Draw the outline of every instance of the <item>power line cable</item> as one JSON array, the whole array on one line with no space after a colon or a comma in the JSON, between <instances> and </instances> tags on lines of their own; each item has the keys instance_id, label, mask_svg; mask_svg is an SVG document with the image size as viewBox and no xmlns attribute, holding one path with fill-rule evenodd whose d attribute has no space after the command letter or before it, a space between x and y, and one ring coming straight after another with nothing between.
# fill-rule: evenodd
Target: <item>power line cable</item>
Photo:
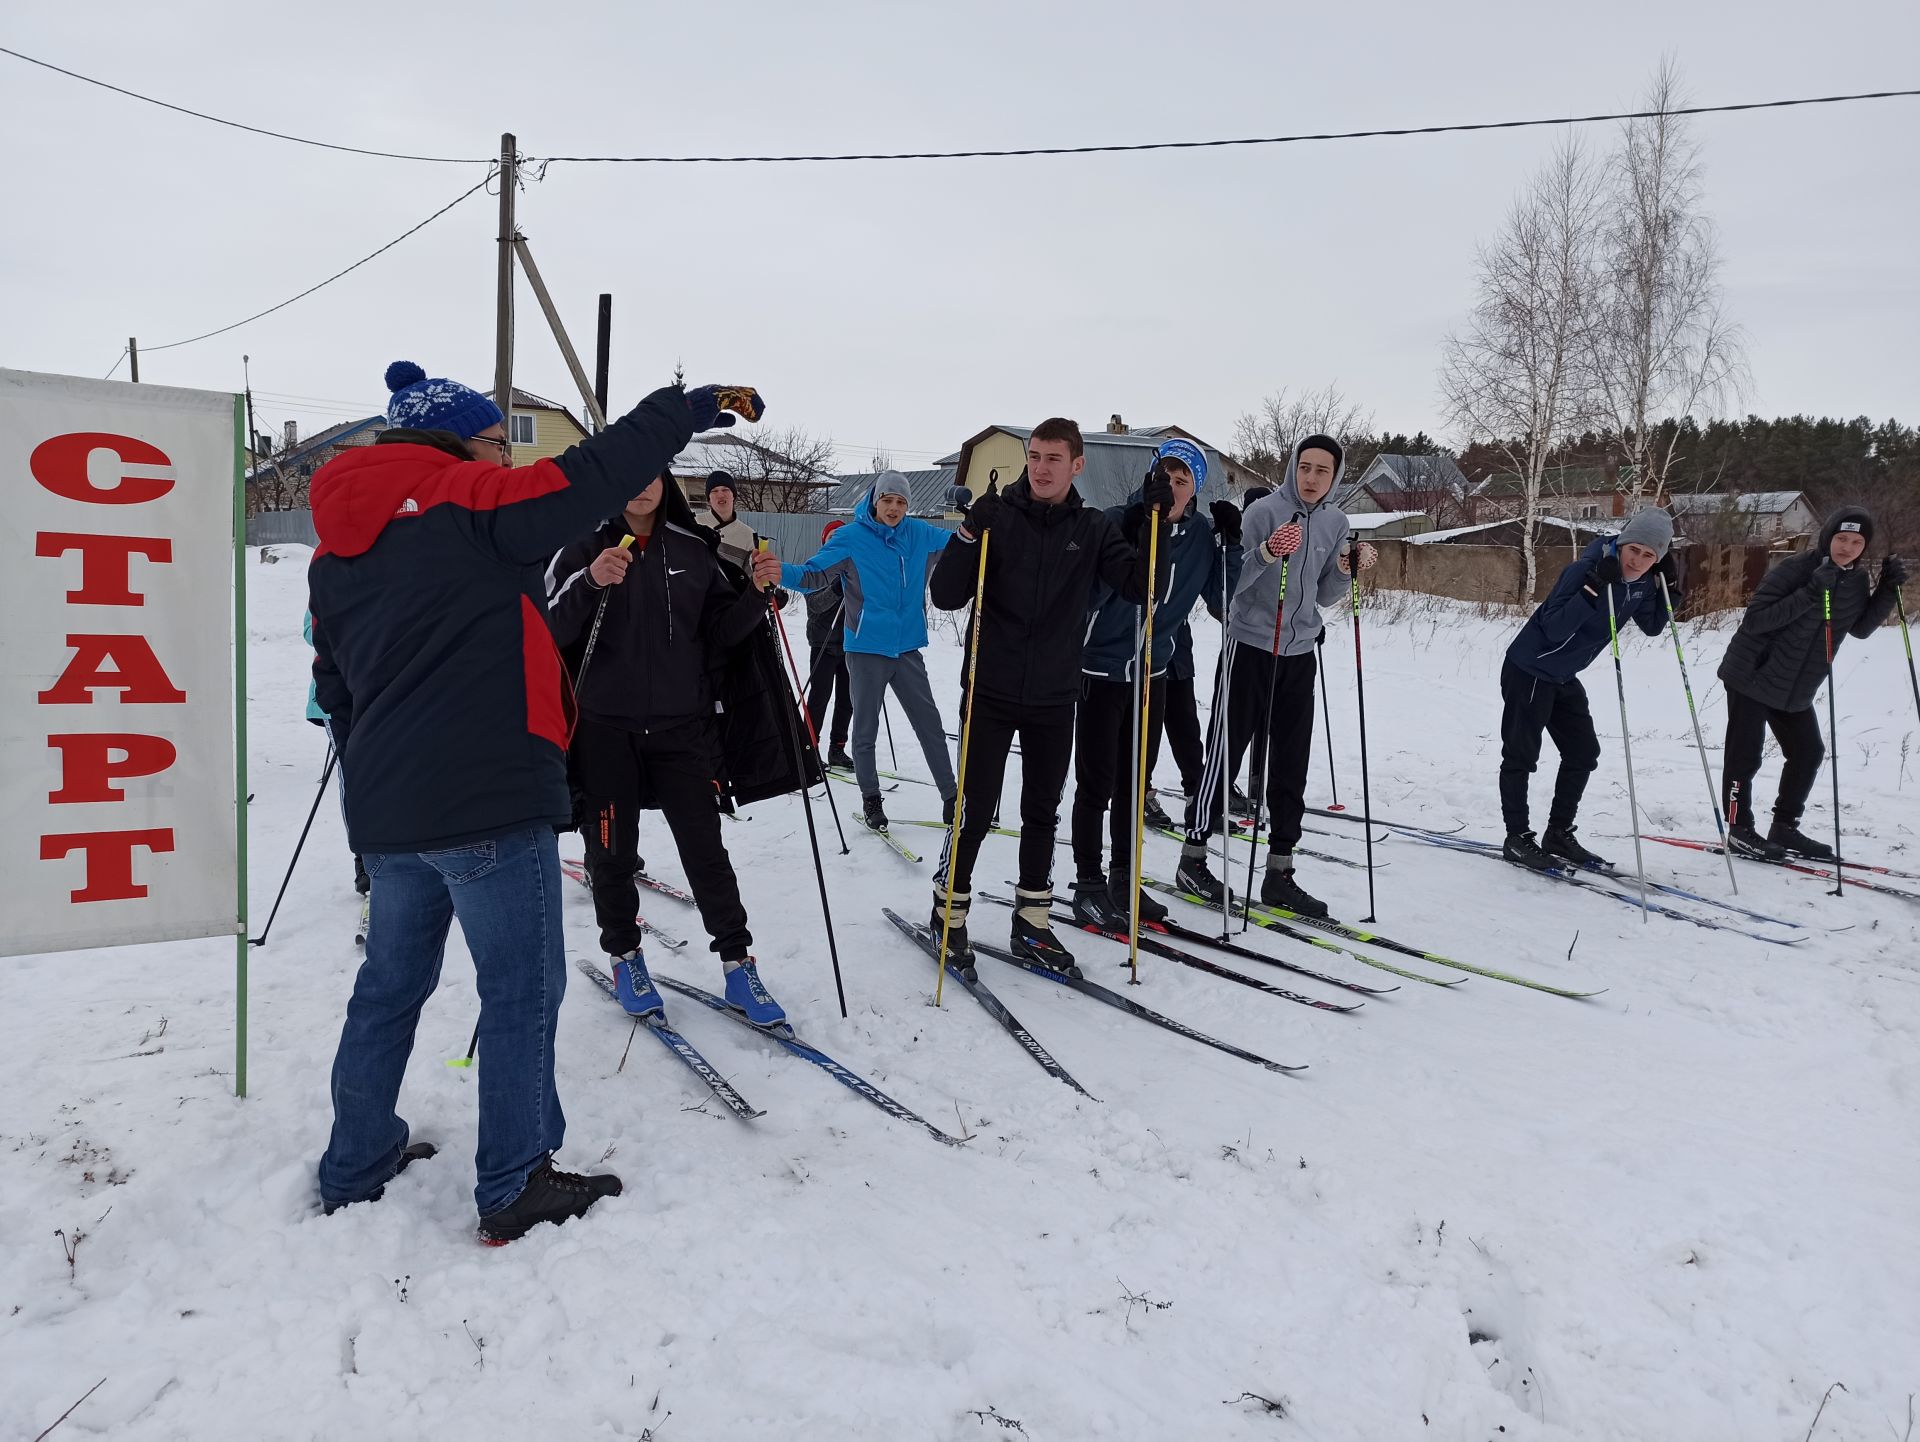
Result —
<instances>
[{"instance_id":1,"label":"power line cable","mask_svg":"<svg viewBox=\"0 0 1920 1442\"><path fill-rule=\"evenodd\" d=\"M733 155L563 155L521 158L522 167L544 163L683 164L778 164L1009 158L1233 148L1580 125L1675 116L1693 116L1919 97L1920 88L1904 89L1636 111L1269 136L965 150ZM223 118L135 92L0 45L0 53L120 95L223 126L312 147L366 156L439 164L485 163L494 157L458 157L409 154L315 140Z\"/></svg>"},{"instance_id":2,"label":"power line cable","mask_svg":"<svg viewBox=\"0 0 1920 1442\"><path fill-rule=\"evenodd\" d=\"M1650 110L1484 122L1470 122L1362 130L1219 139L945 151L762 155L630 156L539 156L544 163L688 164L761 164L973 159L1215 149L1488 131L1738 112L1920 96L1920 88L1911 89Z\"/></svg>"},{"instance_id":3,"label":"power line cable","mask_svg":"<svg viewBox=\"0 0 1920 1442\"><path fill-rule=\"evenodd\" d=\"M316 148L361 155L426 163L457 164L477 163L474 158L417 155L384 151L317 140L276 131L231 120L145 95L65 68L0 45L0 53L71 78L136 100L234 129Z\"/></svg>"},{"instance_id":4,"label":"power line cable","mask_svg":"<svg viewBox=\"0 0 1920 1442\"><path fill-rule=\"evenodd\" d=\"M226 333L285 308L340 279L398 245L488 185L491 179L490 175L423 220L369 254L318 283L279 303L226 326L175 342L142 347L143 352L156 352L180 347Z\"/></svg>"}]
</instances>

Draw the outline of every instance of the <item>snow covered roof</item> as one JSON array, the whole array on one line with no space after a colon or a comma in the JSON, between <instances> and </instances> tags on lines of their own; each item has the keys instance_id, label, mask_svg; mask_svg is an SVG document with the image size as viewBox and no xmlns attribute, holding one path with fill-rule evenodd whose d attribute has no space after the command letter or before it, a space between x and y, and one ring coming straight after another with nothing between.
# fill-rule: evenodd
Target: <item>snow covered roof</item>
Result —
<instances>
[{"instance_id":1,"label":"snow covered roof","mask_svg":"<svg viewBox=\"0 0 1920 1442\"><path fill-rule=\"evenodd\" d=\"M1347 523L1350 530L1366 531L1425 516L1425 511L1410 511L1380 512L1347 512Z\"/></svg>"},{"instance_id":2,"label":"snow covered roof","mask_svg":"<svg viewBox=\"0 0 1920 1442\"><path fill-rule=\"evenodd\" d=\"M1404 538L1412 544L1429 544L1454 540L1474 534L1516 524L1521 520L1517 517L1506 517L1497 520ZM1540 515L1537 521L1542 528L1557 527L1572 534L1610 534L1615 527L1572 522L1559 517ZM1350 522L1360 518L1350 517Z\"/></svg>"},{"instance_id":3,"label":"snow covered roof","mask_svg":"<svg viewBox=\"0 0 1920 1442\"><path fill-rule=\"evenodd\" d=\"M1670 504L1675 514L1711 514L1726 510L1747 514L1780 514L1789 510L1804 498L1801 491L1770 491L1732 494L1715 492L1671 495Z\"/></svg>"}]
</instances>

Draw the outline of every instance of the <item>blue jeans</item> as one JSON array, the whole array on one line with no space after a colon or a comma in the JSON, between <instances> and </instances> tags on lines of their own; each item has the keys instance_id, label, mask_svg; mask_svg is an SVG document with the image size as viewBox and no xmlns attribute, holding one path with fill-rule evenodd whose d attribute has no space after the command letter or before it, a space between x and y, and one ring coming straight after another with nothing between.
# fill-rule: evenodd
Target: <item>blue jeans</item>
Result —
<instances>
[{"instance_id":1,"label":"blue jeans","mask_svg":"<svg viewBox=\"0 0 1920 1442\"><path fill-rule=\"evenodd\" d=\"M482 1217L512 1202L545 1156L561 1147L565 1124L555 1085L555 1035L566 979L557 842L551 827L540 825L474 844L438 852L369 854L363 858L372 883L366 958L357 975L332 1073L333 1130L319 1169L320 1194L327 1204L365 1200L396 1174L411 1133L395 1109L422 1007L437 986L450 922L457 916L476 968L480 1005L479 1115L475 1202Z\"/></svg>"}]
</instances>

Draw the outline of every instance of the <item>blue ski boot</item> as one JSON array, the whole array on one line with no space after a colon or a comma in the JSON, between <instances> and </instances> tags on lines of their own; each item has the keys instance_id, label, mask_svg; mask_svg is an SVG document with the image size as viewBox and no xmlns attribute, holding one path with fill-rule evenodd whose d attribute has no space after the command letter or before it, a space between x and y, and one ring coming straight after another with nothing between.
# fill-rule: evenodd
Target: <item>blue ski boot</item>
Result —
<instances>
[{"instance_id":1,"label":"blue ski boot","mask_svg":"<svg viewBox=\"0 0 1920 1442\"><path fill-rule=\"evenodd\" d=\"M725 973L725 1000L730 1007L742 1013L752 1025L774 1030L787 1024L786 1014L764 986L758 974L756 961L752 957Z\"/></svg>"},{"instance_id":2,"label":"blue ski boot","mask_svg":"<svg viewBox=\"0 0 1920 1442\"><path fill-rule=\"evenodd\" d=\"M613 959L613 973L617 998L624 1009L635 1018L664 1015L664 1002L648 972L642 950L636 948L633 952Z\"/></svg>"}]
</instances>

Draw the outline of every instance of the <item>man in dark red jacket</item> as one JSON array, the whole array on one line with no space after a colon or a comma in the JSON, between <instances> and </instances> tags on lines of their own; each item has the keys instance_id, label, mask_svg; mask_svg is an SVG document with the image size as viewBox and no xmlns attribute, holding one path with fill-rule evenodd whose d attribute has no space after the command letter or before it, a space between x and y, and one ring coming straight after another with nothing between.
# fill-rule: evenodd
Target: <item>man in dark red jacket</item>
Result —
<instances>
[{"instance_id":1,"label":"man in dark red jacket","mask_svg":"<svg viewBox=\"0 0 1920 1442\"><path fill-rule=\"evenodd\" d=\"M484 395L399 361L387 369L392 430L324 466L310 486L319 545L310 572L318 693L343 758L349 838L372 878L370 929L331 1077L336 1121L318 1175L325 1210L378 1197L391 1177L433 1148L414 1144L395 1108L420 1009L437 984L447 929L458 916L477 970L482 1057L476 1199L484 1241L509 1242L540 1221L564 1221L621 1189L617 1177L566 1174L551 1163L565 1132L554 1080L554 1040L565 977L556 829L571 821L564 757L573 722L572 698L545 618L543 565L557 548L630 497L636 477L657 475L698 429L761 415L759 396L748 387L667 388L559 457L514 470L500 410Z\"/></svg>"}]
</instances>

